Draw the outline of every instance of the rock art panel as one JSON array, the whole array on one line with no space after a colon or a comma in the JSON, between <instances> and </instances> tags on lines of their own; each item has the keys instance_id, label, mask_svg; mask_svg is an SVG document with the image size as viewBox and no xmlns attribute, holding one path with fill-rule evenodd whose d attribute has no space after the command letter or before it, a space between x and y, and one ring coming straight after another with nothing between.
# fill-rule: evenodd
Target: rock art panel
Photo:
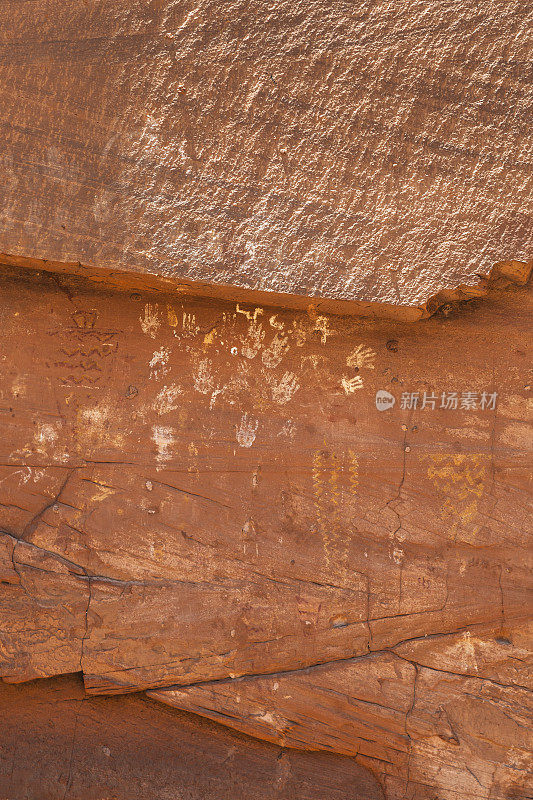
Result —
<instances>
[{"instance_id":1,"label":"rock art panel","mask_svg":"<svg viewBox=\"0 0 533 800\"><path fill-rule=\"evenodd\" d=\"M531 684L529 655L531 392L528 358L531 298L528 288L494 289L487 298L414 324L195 298L178 293L109 291L74 276L54 276L29 270L17 279L5 272L1 281L0 450L0 671L5 693L20 691L13 684L80 671L87 698L74 704L131 702L110 696L147 690L152 700L203 716L282 747L339 754L373 772L391 800L527 798L531 748L527 736ZM71 777L81 768L74 744ZM70 781L61 768L54 780Z\"/></svg>"},{"instance_id":2,"label":"rock art panel","mask_svg":"<svg viewBox=\"0 0 533 800\"><path fill-rule=\"evenodd\" d=\"M527 562L529 436L526 352L529 319L527 290L504 291L478 308L412 325L150 295L105 293L73 279L34 278L24 282L3 280L3 327L0 522L6 544L1 675L11 682L81 669L89 693L113 693L297 669L395 648L412 640L497 626L502 636L527 615L530 580ZM75 321L114 337L101 376L94 382L94 359L65 362L69 335L77 348L80 335ZM282 336L286 342L277 366L262 358ZM50 602L49 625L61 647L49 650L42 644ZM40 615L21 640L19 612L33 620L35 602ZM63 580L68 601L57 609L49 598ZM393 407L377 408L376 395L384 390L397 398ZM359 377L362 388L346 394L342 377ZM464 341L479 358L463 362ZM282 386L295 388L290 397L272 390ZM146 328L146 308L159 325Z\"/></svg>"}]
</instances>

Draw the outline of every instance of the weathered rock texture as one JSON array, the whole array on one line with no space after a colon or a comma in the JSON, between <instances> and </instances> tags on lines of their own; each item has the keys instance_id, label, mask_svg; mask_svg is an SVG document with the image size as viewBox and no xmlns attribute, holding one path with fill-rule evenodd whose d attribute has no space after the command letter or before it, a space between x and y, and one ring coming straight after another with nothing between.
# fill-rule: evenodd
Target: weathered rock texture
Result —
<instances>
[{"instance_id":1,"label":"weathered rock texture","mask_svg":"<svg viewBox=\"0 0 533 800\"><path fill-rule=\"evenodd\" d=\"M10 277L7 269L1 282L2 356L0 363L0 524L1 535L0 676L11 683L81 671L88 694L114 694L146 689L156 698L282 745L347 754L379 776L389 798L499 800L528 797L527 689L527 625L531 584L528 560L530 444L528 358L531 298L527 288L494 291L484 300L416 324L363 319L186 298L182 294L107 292L76 279L33 272ZM381 412L374 401L379 389L395 395L396 405Z\"/></svg>"},{"instance_id":2,"label":"weathered rock texture","mask_svg":"<svg viewBox=\"0 0 533 800\"><path fill-rule=\"evenodd\" d=\"M0 660L0 800L190 800L382 798L390 800L524 800L531 797L530 557L531 387L528 354L531 325L531 80L527 32L533 21L530 5L516 0L382 2L138 0L35 1L0 3ZM185 711L226 724L226 731Z\"/></svg>"},{"instance_id":3,"label":"weathered rock texture","mask_svg":"<svg viewBox=\"0 0 533 800\"><path fill-rule=\"evenodd\" d=\"M388 798L435 797L451 800L466 798L492 798L527 797L531 789L531 721L532 715L531 682L523 663L530 656L527 626L509 626L505 638L497 627L490 626L441 637L415 639L383 653L266 677L243 678L171 690L152 691L149 695L179 708L189 710L267 740L299 749L319 749L352 755L382 776Z\"/></svg>"},{"instance_id":4,"label":"weathered rock texture","mask_svg":"<svg viewBox=\"0 0 533 800\"><path fill-rule=\"evenodd\" d=\"M80 681L74 677L35 682L17 687L0 683L0 712L2 716L2 740L0 750L0 796L27 800L101 800L106 797L115 800L179 800L250 800L301 800L383 800L383 794L375 779L351 759L323 754L298 753L258 742L179 712L174 713L140 695L116 698L86 698Z\"/></svg>"},{"instance_id":5,"label":"weathered rock texture","mask_svg":"<svg viewBox=\"0 0 533 800\"><path fill-rule=\"evenodd\" d=\"M339 2L280 0L274 3L234 1L64 0L53 5L40 1L0 3L0 116L2 120L0 250L7 254L154 275L236 289L264 290L350 303L422 308L433 295L462 285L476 286L498 261L527 259L531 252L531 141L529 133L533 93L530 77L528 30L533 22L530 4L518 0Z\"/></svg>"}]
</instances>

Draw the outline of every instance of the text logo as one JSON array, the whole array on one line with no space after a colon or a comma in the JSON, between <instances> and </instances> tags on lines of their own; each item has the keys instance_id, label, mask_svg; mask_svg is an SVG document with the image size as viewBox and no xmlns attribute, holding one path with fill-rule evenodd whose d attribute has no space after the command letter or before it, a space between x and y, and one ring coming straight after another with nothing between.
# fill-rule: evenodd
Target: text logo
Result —
<instances>
[{"instance_id":1,"label":"text logo","mask_svg":"<svg viewBox=\"0 0 533 800\"><path fill-rule=\"evenodd\" d=\"M384 411L389 409L393 407L396 401L395 397L390 393L384 390L379 390L376 394L375 402L376 404L376 408L380 411Z\"/></svg>"}]
</instances>

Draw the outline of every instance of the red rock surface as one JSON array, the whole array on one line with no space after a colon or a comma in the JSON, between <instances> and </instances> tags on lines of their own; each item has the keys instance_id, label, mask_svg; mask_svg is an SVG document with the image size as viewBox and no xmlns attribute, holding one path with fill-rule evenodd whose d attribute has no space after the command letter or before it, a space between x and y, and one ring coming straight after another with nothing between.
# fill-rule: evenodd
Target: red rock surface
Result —
<instances>
[{"instance_id":1,"label":"red rock surface","mask_svg":"<svg viewBox=\"0 0 533 800\"><path fill-rule=\"evenodd\" d=\"M2 207L0 211L0 250L7 254L154 275L236 289L280 292L323 300L357 302L360 311L373 302L418 309L439 291L477 285L498 261L527 259L532 254L529 121L532 99L527 32L531 19L529 6L518 0L468 0L464 2L325 2L321 0L262 2L132 2L128 0L67 0L55 5L39 0L30 3L4 2L0 8L0 111L2 122Z\"/></svg>"},{"instance_id":2,"label":"red rock surface","mask_svg":"<svg viewBox=\"0 0 533 800\"><path fill-rule=\"evenodd\" d=\"M0 712L2 716L2 738L0 750L0 796L28 800L57 800L64 797L73 800L154 800L186 800L301 800L383 800L383 794L372 775L349 758L324 754L299 753L259 742L186 714L172 711L142 695L110 698L87 698L78 677L69 676L53 680L37 681L15 687L0 683Z\"/></svg>"},{"instance_id":3,"label":"red rock surface","mask_svg":"<svg viewBox=\"0 0 533 800\"><path fill-rule=\"evenodd\" d=\"M325 750L355 756L358 762L377 772L382 779L388 799L437 797L452 800L463 798L526 798L531 789L531 678L524 663L531 663L529 650L530 632L526 626L509 627L504 638L497 627L487 626L450 635L416 639L385 652L298 671L149 692L151 696L176 707L192 711L258 737L298 749Z\"/></svg>"},{"instance_id":4,"label":"red rock surface","mask_svg":"<svg viewBox=\"0 0 533 800\"><path fill-rule=\"evenodd\" d=\"M527 796L526 769L527 625L531 584L527 560L530 462L527 359L531 298L527 288L494 290L488 297L415 324L324 315L154 293L106 292L80 280L32 272L8 276L1 283L3 354L0 370L0 528L2 532L0 675L9 683L81 670L88 694L158 690L153 696L282 745L347 754L375 772L390 798L456 800L469 794L482 800ZM376 391L390 391L397 403L384 412L375 406ZM417 408L404 408L405 396L419 393ZM494 408L481 399L496 392Z\"/></svg>"},{"instance_id":5,"label":"red rock surface","mask_svg":"<svg viewBox=\"0 0 533 800\"><path fill-rule=\"evenodd\" d=\"M240 800L341 800L524 800L531 797L531 356L531 151L528 125L533 96L527 36L531 10L521 2L296 2L87 0L83 3L0 3L0 113L2 121L0 231L0 717L0 800Z\"/></svg>"}]
</instances>

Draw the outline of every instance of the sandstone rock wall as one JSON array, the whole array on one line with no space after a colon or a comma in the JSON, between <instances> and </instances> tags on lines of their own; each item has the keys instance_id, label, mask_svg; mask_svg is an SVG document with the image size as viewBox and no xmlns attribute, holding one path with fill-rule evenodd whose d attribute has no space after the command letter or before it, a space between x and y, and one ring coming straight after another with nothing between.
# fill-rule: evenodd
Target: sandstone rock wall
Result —
<instances>
[{"instance_id":1,"label":"sandstone rock wall","mask_svg":"<svg viewBox=\"0 0 533 800\"><path fill-rule=\"evenodd\" d=\"M373 776L348 758L315 753L297 753L248 738L186 714L174 712L142 695L110 698L88 698L79 679L75 675L14 686L0 683L0 711L3 720L0 753L0 792L6 797L30 800L55 800L66 797L76 800L99 800L103 797L119 800L175 800L180 797L195 800L246 800L251 797L261 800L325 800L383 800L383 794Z\"/></svg>"},{"instance_id":2,"label":"sandstone rock wall","mask_svg":"<svg viewBox=\"0 0 533 800\"><path fill-rule=\"evenodd\" d=\"M2 281L0 512L2 566L0 674L8 684L81 671L87 694L120 694L146 689L152 697L285 746L345 754L374 771L390 798L487 799L527 796L528 615L531 585L528 560L530 443L527 359L531 299L526 287L494 291L488 298L414 324L252 306L162 293L108 292L75 278L28 271L24 279L6 274ZM386 392L396 401L384 409L375 405L377 392Z\"/></svg>"},{"instance_id":3,"label":"sandstone rock wall","mask_svg":"<svg viewBox=\"0 0 533 800\"><path fill-rule=\"evenodd\" d=\"M136 0L67 0L53 5L39 0L31 3L3 2L0 8L0 117L2 121L0 251L10 255L159 275L222 287L280 292L326 300L419 307L440 290L477 285L498 261L531 258L531 144L529 134L532 100L528 31L533 20L530 4L517 0L334 2L320 0L143 2Z\"/></svg>"},{"instance_id":4,"label":"sandstone rock wall","mask_svg":"<svg viewBox=\"0 0 533 800\"><path fill-rule=\"evenodd\" d=\"M0 713L6 721L0 746L0 794L11 800L171 800L270 798L428 800L525 800L530 797L531 435L531 137L530 4L514 0L324 2L320 0L104 0L9 2L0 3L0 638Z\"/></svg>"}]
</instances>

